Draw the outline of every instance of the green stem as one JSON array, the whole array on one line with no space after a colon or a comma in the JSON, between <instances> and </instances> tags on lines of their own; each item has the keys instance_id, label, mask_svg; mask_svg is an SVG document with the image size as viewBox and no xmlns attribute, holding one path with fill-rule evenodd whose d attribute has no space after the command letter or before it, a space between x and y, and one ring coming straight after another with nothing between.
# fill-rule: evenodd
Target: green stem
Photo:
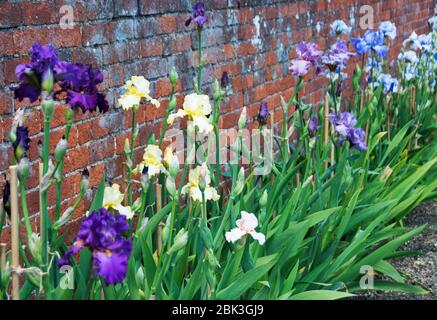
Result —
<instances>
[{"instance_id":1,"label":"green stem","mask_svg":"<svg viewBox=\"0 0 437 320\"><path fill-rule=\"evenodd\" d=\"M137 111L134 107L132 110L132 131L131 144L129 156L130 160L130 165L128 168L128 198L129 206L132 206L133 202L132 178L133 174L132 172L133 170L133 159L135 146L136 134L137 136L136 129L136 111Z\"/></svg>"},{"instance_id":2,"label":"green stem","mask_svg":"<svg viewBox=\"0 0 437 320\"><path fill-rule=\"evenodd\" d=\"M176 209L176 205L177 203L176 199L180 197L174 197L172 200L172 207L170 221L169 234L167 244L167 250L170 250L171 246L173 242L172 240L174 224L175 220L176 212L175 214Z\"/></svg>"},{"instance_id":3,"label":"green stem","mask_svg":"<svg viewBox=\"0 0 437 320\"><path fill-rule=\"evenodd\" d=\"M56 182L56 205L55 220L59 219L61 211L62 191L62 179ZM65 138L68 144L68 141L72 125L72 123L67 123L67 125L65 133ZM60 167L56 170L59 170L59 175L62 177L63 172L64 158L60 161L59 166Z\"/></svg>"},{"instance_id":4,"label":"green stem","mask_svg":"<svg viewBox=\"0 0 437 320\"><path fill-rule=\"evenodd\" d=\"M20 178L19 185L21 202L22 208L25 224L26 232L29 240L31 239L32 233L32 228L30 222L28 210L26 195L25 184Z\"/></svg>"},{"instance_id":5,"label":"green stem","mask_svg":"<svg viewBox=\"0 0 437 320\"><path fill-rule=\"evenodd\" d=\"M3 231L3 227L5 222L6 212L2 206L2 208L0 218L0 238L1 240L1 236Z\"/></svg>"},{"instance_id":6,"label":"green stem","mask_svg":"<svg viewBox=\"0 0 437 320\"><path fill-rule=\"evenodd\" d=\"M168 118L171 110L168 108L167 107L166 113L163 124L163 128L161 132L158 144L159 147L162 144L168 124L167 123ZM172 88L169 100L170 102L173 100L175 92L175 88L173 85Z\"/></svg>"},{"instance_id":7,"label":"green stem","mask_svg":"<svg viewBox=\"0 0 437 320\"><path fill-rule=\"evenodd\" d=\"M49 228L48 219L49 219L48 214L48 204L47 189L41 193L41 211L42 209L41 216L41 222L42 230L40 230L41 234L41 249L43 265L46 267L48 258L47 254L48 250L48 226ZM48 172L49 158L50 129L50 119L45 119L44 124L44 138L43 153L42 157L43 161L43 176Z\"/></svg>"},{"instance_id":8,"label":"green stem","mask_svg":"<svg viewBox=\"0 0 437 320\"><path fill-rule=\"evenodd\" d=\"M197 85L198 87L198 94L201 94L202 90L202 71L203 67L202 48L202 28L198 28L198 43L199 57L198 76L198 81Z\"/></svg>"}]
</instances>

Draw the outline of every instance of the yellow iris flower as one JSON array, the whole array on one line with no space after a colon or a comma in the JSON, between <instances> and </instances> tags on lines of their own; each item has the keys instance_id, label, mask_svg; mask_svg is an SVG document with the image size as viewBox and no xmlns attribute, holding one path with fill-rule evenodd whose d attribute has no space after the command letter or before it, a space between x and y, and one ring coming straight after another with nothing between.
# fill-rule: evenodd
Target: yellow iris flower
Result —
<instances>
[{"instance_id":1,"label":"yellow iris flower","mask_svg":"<svg viewBox=\"0 0 437 320\"><path fill-rule=\"evenodd\" d=\"M205 200L209 200L218 201L220 197L217 192L214 188L210 186L211 180L209 170L204 162L201 166L197 166L196 168L191 170L189 174L189 180L187 184L182 188L181 193L184 194L188 194L193 200L198 201L202 201L202 193L199 185L202 171L204 176L203 178L205 183L205 188L204 192L205 196Z\"/></svg>"},{"instance_id":2,"label":"yellow iris flower","mask_svg":"<svg viewBox=\"0 0 437 320\"><path fill-rule=\"evenodd\" d=\"M139 106L141 101L143 98L150 102L158 108L160 104L158 100L154 99L150 96L150 82L141 76L132 76L132 78L126 82L124 88L126 91L120 98L118 101L124 110L128 110L136 106Z\"/></svg>"},{"instance_id":3,"label":"yellow iris flower","mask_svg":"<svg viewBox=\"0 0 437 320\"><path fill-rule=\"evenodd\" d=\"M211 114L212 108L209 99L208 95L200 95L193 93L194 94L187 95L184 100L183 109L179 109L176 113L170 115L167 121L171 126L176 118L181 118L187 116L190 121L198 128L200 133L208 133L212 131L213 127L210 121L207 117Z\"/></svg>"},{"instance_id":4,"label":"yellow iris flower","mask_svg":"<svg viewBox=\"0 0 437 320\"><path fill-rule=\"evenodd\" d=\"M117 211L122 215L126 216L126 219L133 219L134 213L129 206L126 207L122 205L124 198L124 194L120 192L120 187L118 184L114 184L110 187L105 187L103 201L103 207L108 210L113 209Z\"/></svg>"},{"instance_id":5,"label":"yellow iris flower","mask_svg":"<svg viewBox=\"0 0 437 320\"><path fill-rule=\"evenodd\" d=\"M143 157L143 160L132 173L137 174L142 172L145 166L149 167L148 168L148 174L150 177L154 176L158 174L165 169L162 164L162 152L157 145L148 145L145 150Z\"/></svg>"}]
</instances>

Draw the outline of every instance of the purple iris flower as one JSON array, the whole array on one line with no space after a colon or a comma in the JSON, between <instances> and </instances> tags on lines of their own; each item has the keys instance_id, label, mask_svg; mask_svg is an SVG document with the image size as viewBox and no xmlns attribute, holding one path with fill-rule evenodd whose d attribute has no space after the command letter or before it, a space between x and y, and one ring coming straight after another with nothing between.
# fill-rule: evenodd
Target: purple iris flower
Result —
<instances>
[{"instance_id":1,"label":"purple iris flower","mask_svg":"<svg viewBox=\"0 0 437 320\"><path fill-rule=\"evenodd\" d=\"M368 149L367 145L365 141L365 133L363 129L361 128L351 128L349 131L347 138L351 145L353 147L360 151L365 151Z\"/></svg>"},{"instance_id":2,"label":"purple iris flower","mask_svg":"<svg viewBox=\"0 0 437 320\"><path fill-rule=\"evenodd\" d=\"M330 113L329 118L329 119L332 124L333 125L336 132L343 136L347 136L347 133L349 129L354 127L357 123L357 121L353 114L348 112L343 112L338 115Z\"/></svg>"},{"instance_id":3,"label":"purple iris flower","mask_svg":"<svg viewBox=\"0 0 437 320\"><path fill-rule=\"evenodd\" d=\"M200 2L197 2L193 7L192 16L191 16L186 20L185 25L188 27L191 23L193 21L197 24L198 28L202 28L203 26L207 21L206 13L204 4Z\"/></svg>"},{"instance_id":4,"label":"purple iris flower","mask_svg":"<svg viewBox=\"0 0 437 320\"><path fill-rule=\"evenodd\" d=\"M350 58L357 55L348 51L348 47L346 41L340 40L331 46L330 50L322 58L323 64L327 65L331 71L337 71L338 68L343 69L346 65Z\"/></svg>"},{"instance_id":5,"label":"purple iris flower","mask_svg":"<svg viewBox=\"0 0 437 320\"><path fill-rule=\"evenodd\" d=\"M307 61L299 59L295 59L291 61L291 65L289 68L289 70L294 76L299 77L303 77L308 73L311 66L311 63Z\"/></svg>"},{"instance_id":6,"label":"purple iris flower","mask_svg":"<svg viewBox=\"0 0 437 320\"><path fill-rule=\"evenodd\" d=\"M269 107L267 103L268 102L263 101L260 106L260 108L259 113L257 118L260 125L265 125L267 122L267 118L268 118L270 114L269 111Z\"/></svg>"},{"instance_id":7,"label":"purple iris flower","mask_svg":"<svg viewBox=\"0 0 437 320\"><path fill-rule=\"evenodd\" d=\"M16 67L15 73L20 83L18 85L11 88L14 92L16 98L20 101L27 97L32 103L39 99L44 83L50 83L52 87L53 82L59 82L62 89L56 93L66 93L68 102L72 108L80 107L83 112L90 111L94 111L98 108L101 112L105 112L109 109L109 105L104 94L100 93L97 88L97 85L103 82L103 74L97 69L93 69L90 65L74 64L64 61L59 61L56 50L52 45L41 46L39 42L35 42L30 49L31 61L26 64L21 64Z\"/></svg>"},{"instance_id":8,"label":"purple iris flower","mask_svg":"<svg viewBox=\"0 0 437 320\"><path fill-rule=\"evenodd\" d=\"M132 243L130 239L126 239L124 235L129 229L129 225L124 215L113 215L108 213L106 209L103 208L98 211L94 211L82 221L76 240L71 249L66 253L65 258L58 261L59 265L69 264L70 257L79 252L82 248L86 247L92 251L93 261L93 265L96 275L101 276L107 285L119 283L125 279L130 255L132 248Z\"/></svg>"},{"instance_id":9,"label":"purple iris flower","mask_svg":"<svg viewBox=\"0 0 437 320\"><path fill-rule=\"evenodd\" d=\"M55 48L51 45L41 46L41 43L35 42L30 49L31 61L26 64L19 64L16 68L15 73L17 78L21 83L11 88L14 92L15 98L21 101L27 97L32 103L39 99L41 92L41 85L46 77L53 75L52 71L58 60Z\"/></svg>"},{"instance_id":10,"label":"purple iris flower","mask_svg":"<svg viewBox=\"0 0 437 320\"><path fill-rule=\"evenodd\" d=\"M360 151L364 151L368 149L365 140L365 135L364 131L360 128L355 128L357 121L353 114L348 112L344 112L339 114L329 114L329 120L334 127L335 132L336 132L342 137L339 141L341 145L346 140L350 142L351 147L355 148Z\"/></svg>"},{"instance_id":11,"label":"purple iris flower","mask_svg":"<svg viewBox=\"0 0 437 320\"><path fill-rule=\"evenodd\" d=\"M289 69L294 76L301 77L305 76L309 71L310 67L312 66L316 68L316 74L319 75L322 73L322 66L319 59L323 56L323 51L319 50L316 44L307 42L301 42L296 49L297 54L298 58L291 60L291 65Z\"/></svg>"},{"instance_id":12,"label":"purple iris flower","mask_svg":"<svg viewBox=\"0 0 437 320\"><path fill-rule=\"evenodd\" d=\"M309 122L308 127L309 132L312 133L316 132L317 130L318 124L319 126L319 121L317 117L312 117Z\"/></svg>"},{"instance_id":13,"label":"purple iris flower","mask_svg":"<svg viewBox=\"0 0 437 320\"><path fill-rule=\"evenodd\" d=\"M311 63L316 69L316 75L320 75L322 71L322 68L320 63L320 59L323 55L323 51L319 50L317 44L303 41L298 46L296 50L296 51L298 55L298 59L307 61Z\"/></svg>"},{"instance_id":14,"label":"purple iris flower","mask_svg":"<svg viewBox=\"0 0 437 320\"><path fill-rule=\"evenodd\" d=\"M63 61L56 66L56 70L59 76L61 88L61 92L66 92L67 96L66 100L72 108L81 108L84 113L88 111L92 112L97 110L97 108L102 112L107 112L109 108L109 105L104 94L100 93L98 90L97 85L103 82L103 75L100 70L94 68L90 65L76 64L71 64Z\"/></svg>"}]
</instances>

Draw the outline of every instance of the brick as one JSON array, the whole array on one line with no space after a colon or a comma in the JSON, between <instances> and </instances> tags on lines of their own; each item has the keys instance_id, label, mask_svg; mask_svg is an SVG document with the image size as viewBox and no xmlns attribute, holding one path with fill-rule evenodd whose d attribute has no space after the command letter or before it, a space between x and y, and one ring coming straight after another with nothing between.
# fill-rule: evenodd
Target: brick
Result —
<instances>
[{"instance_id":1,"label":"brick","mask_svg":"<svg viewBox=\"0 0 437 320\"><path fill-rule=\"evenodd\" d=\"M133 16L137 15L138 11L138 1L136 0L114 0L114 16L118 17L125 16Z\"/></svg>"},{"instance_id":2,"label":"brick","mask_svg":"<svg viewBox=\"0 0 437 320\"><path fill-rule=\"evenodd\" d=\"M158 28L158 33L163 34L161 33L165 33L167 34L172 33L176 31L176 27L177 17L175 16L163 16L157 18Z\"/></svg>"},{"instance_id":3,"label":"brick","mask_svg":"<svg viewBox=\"0 0 437 320\"><path fill-rule=\"evenodd\" d=\"M82 45L85 46L90 46L104 44L109 43L110 36L108 31L109 27L105 26L106 25L99 23L94 24L84 25L82 28Z\"/></svg>"},{"instance_id":4,"label":"brick","mask_svg":"<svg viewBox=\"0 0 437 320\"><path fill-rule=\"evenodd\" d=\"M5 28L14 27L19 25L22 24L23 18L22 7L16 4L4 1L3 0L0 4L0 29Z\"/></svg>"},{"instance_id":5,"label":"brick","mask_svg":"<svg viewBox=\"0 0 437 320\"><path fill-rule=\"evenodd\" d=\"M50 24L58 22L60 18L59 11L51 9L52 4L48 2L40 2L36 3L32 2L23 2L20 6L21 11L23 19L23 23L26 25L33 25Z\"/></svg>"},{"instance_id":6,"label":"brick","mask_svg":"<svg viewBox=\"0 0 437 320\"><path fill-rule=\"evenodd\" d=\"M171 49L172 53L177 53L186 51L190 49L191 47L191 36L189 35L176 35L172 40L171 45Z\"/></svg>"}]
</instances>

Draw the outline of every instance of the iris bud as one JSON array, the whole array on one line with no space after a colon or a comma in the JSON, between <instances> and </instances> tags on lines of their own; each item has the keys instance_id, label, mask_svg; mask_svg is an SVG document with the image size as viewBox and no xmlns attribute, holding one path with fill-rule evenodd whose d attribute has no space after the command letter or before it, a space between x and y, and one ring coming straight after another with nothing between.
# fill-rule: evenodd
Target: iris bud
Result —
<instances>
[{"instance_id":1,"label":"iris bud","mask_svg":"<svg viewBox=\"0 0 437 320\"><path fill-rule=\"evenodd\" d=\"M39 261L39 260L41 256L41 240L38 234L34 233L33 232L29 239L29 250L32 256Z\"/></svg>"},{"instance_id":2,"label":"iris bud","mask_svg":"<svg viewBox=\"0 0 437 320\"><path fill-rule=\"evenodd\" d=\"M166 220L166 222L163 229L162 230L162 238L163 244L167 243L169 234L170 226L171 214L169 214Z\"/></svg>"},{"instance_id":3,"label":"iris bud","mask_svg":"<svg viewBox=\"0 0 437 320\"><path fill-rule=\"evenodd\" d=\"M87 168L85 168L82 173L82 178L80 184L80 189L82 193L84 193L88 190L89 186L89 172Z\"/></svg>"},{"instance_id":4,"label":"iris bud","mask_svg":"<svg viewBox=\"0 0 437 320\"><path fill-rule=\"evenodd\" d=\"M169 103L169 112L170 112L176 109L177 105L177 101L175 97L173 97L171 101Z\"/></svg>"},{"instance_id":5,"label":"iris bud","mask_svg":"<svg viewBox=\"0 0 437 320\"><path fill-rule=\"evenodd\" d=\"M167 190L172 197L174 197L176 193L176 187L174 178L172 176L168 176L166 180L166 186Z\"/></svg>"},{"instance_id":6,"label":"iris bud","mask_svg":"<svg viewBox=\"0 0 437 320\"><path fill-rule=\"evenodd\" d=\"M54 78L52 70L49 67L44 74L43 76L41 88L49 94L52 92L54 83Z\"/></svg>"},{"instance_id":7,"label":"iris bud","mask_svg":"<svg viewBox=\"0 0 437 320\"><path fill-rule=\"evenodd\" d=\"M55 151L54 153L56 162L59 162L64 158L68 144L67 141L64 136L63 136L56 146Z\"/></svg>"},{"instance_id":8,"label":"iris bud","mask_svg":"<svg viewBox=\"0 0 437 320\"><path fill-rule=\"evenodd\" d=\"M124 152L125 154L129 154L130 152L130 146L129 139L127 138L125 139L124 148Z\"/></svg>"},{"instance_id":9,"label":"iris bud","mask_svg":"<svg viewBox=\"0 0 437 320\"><path fill-rule=\"evenodd\" d=\"M268 195L267 190L264 190L264 191L259 201L260 207L264 208L265 207L266 207L268 199Z\"/></svg>"},{"instance_id":10,"label":"iris bud","mask_svg":"<svg viewBox=\"0 0 437 320\"><path fill-rule=\"evenodd\" d=\"M309 142L309 147L310 149L314 149L316 141L316 138L314 137L312 137Z\"/></svg>"},{"instance_id":11,"label":"iris bud","mask_svg":"<svg viewBox=\"0 0 437 320\"><path fill-rule=\"evenodd\" d=\"M54 101L52 100L44 100L42 104L42 108L44 115L44 120L47 121L51 121L53 117L54 109Z\"/></svg>"},{"instance_id":12,"label":"iris bud","mask_svg":"<svg viewBox=\"0 0 437 320\"><path fill-rule=\"evenodd\" d=\"M67 108L65 111L64 115L66 120L67 124L70 125L73 123L75 116L75 111L72 109L71 108Z\"/></svg>"},{"instance_id":13,"label":"iris bud","mask_svg":"<svg viewBox=\"0 0 437 320\"><path fill-rule=\"evenodd\" d=\"M175 68L176 67L173 67L170 72L170 75L169 75L171 83L173 87L176 87L178 79L178 74Z\"/></svg>"},{"instance_id":14,"label":"iris bud","mask_svg":"<svg viewBox=\"0 0 437 320\"><path fill-rule=\"evenodd\" d=\"M43 149L43 144L41 140L38 140L37 147L38 145L38 154L41 159L42 159Z\"/></svg>"},{"instance_id":15,"label":"iris bud","mask_svg":"<svg viewBox=\"0 0 437 320\"><path fill-rule=\"evenodd\" d=\"M243 109L240 115L240 117L238 123L238 128L241 130L245 128L247 121L247 108L245 107L243 107Z\"/></svg>"},{"instance_id":16,"label":"iris bud","mask_svg":"<svg viewBox=\"0 0 437 320\"><path fill-rule=\"evenodd\" d=\"M281 107L284 113L288 113L287 103L282 95L280 97Z\"/></svg>"},{"instance_id":17,"label":"iris bud","mask_svg":"<svg viewBox=\"0 0 437 320\"><path fill-rule=\"evenodd\" d=\"M16 140L17 138L15 130L11 130L9 134L9 139L11 144L13 144Z\"/></svg>"},{"instance_id":18,"label":"iris bud","mask_svg":"<svg viewBox=\"0 0 437 320\"><path fill-rule=\"evenodd\" d=\"M206 183L206 178L208 173L208 169L205 163L202 165L200 169L199 176L199 188L202 192L206 189L207 181Z\"/></svg>"},{"instance_id":19,"label":"iris bud","mask_svg":"<svg viewBox=\"0 0 437 320\"><path fill-rule=\"evenodd\" d=\"M245 181L244 167L241 167L237 177L236 185L232 193L234 197L238 196L243 190Z\"/></svg>"},{"instance_id":20,"label":"iris bud","mask_svg":"<svg viewBox=\"0 0 437 320\"><path fill-rule=\"evenodd\" d=\"M229 84L229 75L227 71L224 71L222 75L220 84L222 89L226 89Z\"/></svg>"},{"instance_id":21,"label":"iris bud","mask_svg":"<svg viewBox=\"0 0 437 320\"><path fill-rule=\"evenodd\" d=\"M69 207L62 215L57 221L56 220L53 226L53 229L57 230L64 225L69 222L74 211L74 209L73 207Z\"/></svg>"},{"instance_id":22,"label":"iris bud","mask_svg":"<svg viewBox=\"0 0 437 320\"><path fill-rule=\"evenodd\" d=\"M147 188L149 183L148 167L146 166L145 165L142 171L141 178L141 184L143 189Z\"/></svg>"},{"instance_id":23,"label":"iris bud","mask_svg":"<svg viewBox=\"0 0 437 320\"><path fill-rule=\"evenodd\" d=\"M213 84L213 96L214 100L221 100L225 96L225 92L221 89L220 85L217 78Z\"/></svg>"},{"instance_id":24,"label":"iris bud","mask_svg":"<svg viewBox=\"0 0 437 320\"><path fill-rule=\"evenodd\" d=\"M188 241L188 232L183 228L176 234L174 242L168 253L170 254L178 251L184 248L186 245Z\"/></svg>"},{"instance_id":25,"label":"iris bud","mask_svg":"<svg viewBox=\"0 0 437 320\"><path fill-rule=\"evenodd\" d=\"M24 182L26 181L30 173L30 163L27 157L23 156L25 157L22 157L17 167L18 174L20 178Z\"/></svg>"}]
</instances>

